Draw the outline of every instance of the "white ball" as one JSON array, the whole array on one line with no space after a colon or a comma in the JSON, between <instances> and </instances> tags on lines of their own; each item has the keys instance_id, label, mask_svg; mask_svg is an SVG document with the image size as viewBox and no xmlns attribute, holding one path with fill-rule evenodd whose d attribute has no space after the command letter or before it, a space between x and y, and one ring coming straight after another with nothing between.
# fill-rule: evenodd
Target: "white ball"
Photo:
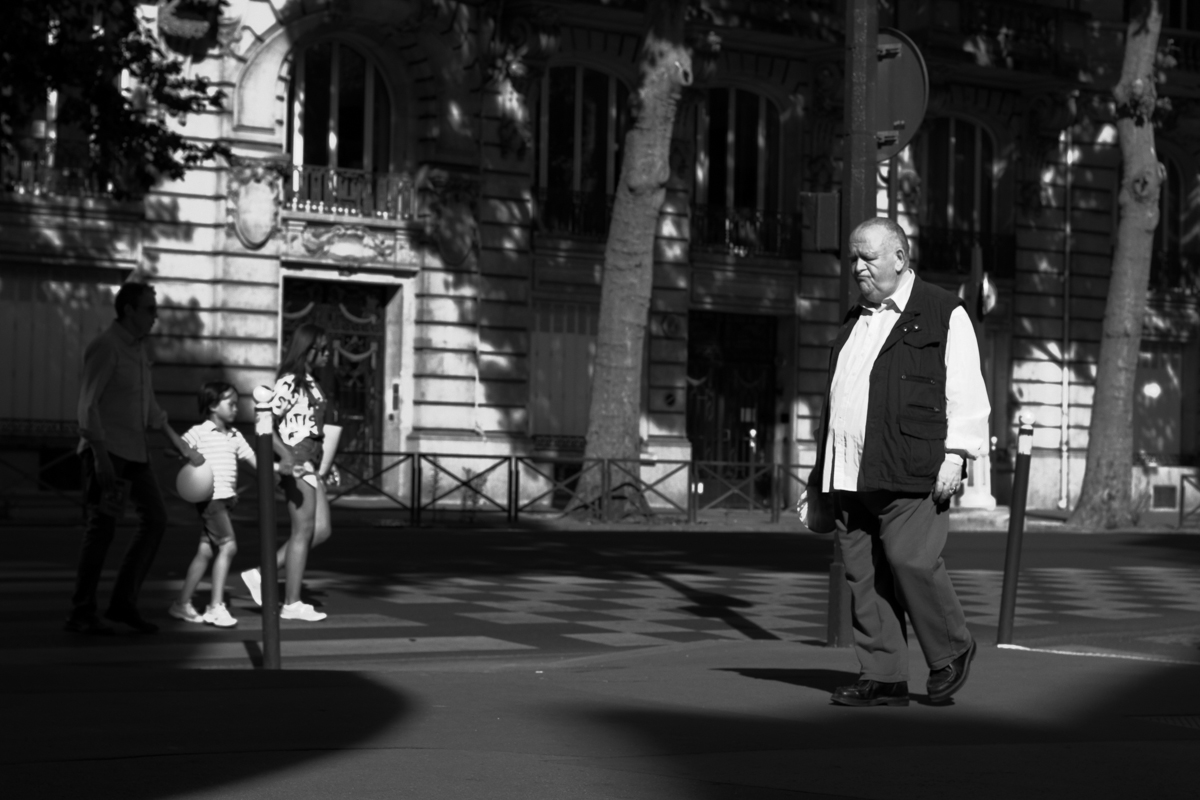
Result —
<instances>
[{"instance_id":1,"label":"white ball","mask_svg":"<svg viewBox=\"0 0 1200 800\"><path fill-rule=\"evenodd\" d=\"M214 478L211 466L207 462L199 466L195 466L189 463L184 465L178 474L176 481L176 488L179 496L186 501L194 503L205 502L212 497L214 489Z\"/></svg>"}]
</instances>

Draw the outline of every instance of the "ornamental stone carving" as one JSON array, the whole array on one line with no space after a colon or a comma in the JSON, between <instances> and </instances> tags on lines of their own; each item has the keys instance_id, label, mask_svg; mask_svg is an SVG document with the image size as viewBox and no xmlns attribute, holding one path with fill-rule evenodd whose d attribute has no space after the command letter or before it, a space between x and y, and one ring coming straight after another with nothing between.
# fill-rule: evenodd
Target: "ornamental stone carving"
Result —
<instances>
[{"instance_id":1,"label":"ornamental stone carving","mask_svg":"<svg viewBox=\"0 0 1200 800\"><path fill-rule=\"evenodd\" d=\"M251 159L234 156L231 160L231 167L228 174L227 209L227 223L242 244L249 249L256 250L264 246L280 228L280 210L282 206L282 186L287 164L278 159Z\"/></svg>"},{"instance_id":2,"label":"ornamental stone carving","mask_svg":"<svg viewBox=\"0 0 1200 800\"><path fill-rule=\"evenodd\" d=\"M420 268L420 255L411 242L409 232L400 229L376 228L353 224L327 224L304 220L291 219L286 224L284 259L289 261L324 264L347 269L371 269L395 272L417 272Z\"/></svg>"}]
</instances>

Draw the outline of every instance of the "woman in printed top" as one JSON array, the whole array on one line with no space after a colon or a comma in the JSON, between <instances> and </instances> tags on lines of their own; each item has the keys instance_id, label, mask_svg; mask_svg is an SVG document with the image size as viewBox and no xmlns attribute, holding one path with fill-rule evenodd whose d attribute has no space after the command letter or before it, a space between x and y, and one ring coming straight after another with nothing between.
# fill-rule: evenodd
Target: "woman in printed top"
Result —
<instances>
[{"instance_id":1,"label":"woman in printed top","mask_svg":"<svg viewBox=\"0 0 1200 800\"><path fill-rule=\"evenodd\" d=\"M326 482L332 468L341 429L336 423L336 412L312 373L328 364L330 346L325 330L317 324L305 323L296 330L279 369L274 391L272 410L276 423L274 447L280 457L279 472L288 507L291 524L290 538L277 552L277 565L286 577L285 595L280 618L315 622L325 618L326 614L301 601L302 581L309 550L329 538L331 531ZM261 605L261 573L257 568L241 574L255 602Z\"/></svg>"}]
</instances>

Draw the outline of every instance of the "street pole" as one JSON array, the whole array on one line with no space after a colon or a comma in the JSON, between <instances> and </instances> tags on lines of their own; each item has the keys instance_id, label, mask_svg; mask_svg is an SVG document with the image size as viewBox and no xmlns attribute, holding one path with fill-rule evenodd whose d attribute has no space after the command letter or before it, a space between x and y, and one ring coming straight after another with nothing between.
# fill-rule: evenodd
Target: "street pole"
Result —
<instances>
[{"instance_id":1,"label":"street pole","mask_svg":"<svg viewBox=\"0 0 1200 800\"><path fill-rule=\"evenodd\" d=\"M1032 447L1034 416L1028 410L1019 416L1018 454L1016 460L1013 488L1010 503L1010 516L1001 602L997 638L997 645L1011 644L1025 515Z\"/></svg>"},{"instance_id":2,"label":"street pole","mask_svg":"<svg viewBox=\"0 0 1200 800\"><path fill-rule=\"evenodd\" d=\"M842 200L840 306L843 313L851 307L855 285L850 256L849 237L856 225L876 216L876 177L877 147L874 112L874 101L878 56L878 0L852 0L847 5L846 30L846 94L844 115L845 145L841 196ZM849 647L852 643L851 599L843 560L835 531L829 581L827 644L832 647Z\"/></svg>"},{"instance_id":3,"label":"street pole","mask_svg":"<svg viewBox=\"0 0 1200 800\"><path fill-rule=\"evenodd\" d=\"M253 391L256 413L256 452L258 480L261 561L262 639L263 668L278 670L281 665L278 605L278 581L276 563L276 544L274 458L272 439L273 425L271 406L274 391L268 386L259 386Z\"/></svg>"}]
</instances>

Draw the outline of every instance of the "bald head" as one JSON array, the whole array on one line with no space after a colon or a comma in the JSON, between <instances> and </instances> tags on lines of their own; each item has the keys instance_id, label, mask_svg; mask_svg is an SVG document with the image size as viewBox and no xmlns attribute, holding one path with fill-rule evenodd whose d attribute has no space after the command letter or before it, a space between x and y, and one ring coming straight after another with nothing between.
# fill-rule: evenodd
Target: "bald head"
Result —
<instances>
[{"instance_id":1,"label":"bald head","mask_svg":"<svg viewBox=\"0 0 1200 800\"><path fill-rule=\"evenodd\" d=\"M902 275L909 266L909 245L906 233L893 221L886 218L875 218L858 225L850 236L850 256L852 273L865 300L874 303L879 303L891 296L900 285Z\"/></svg>"}]
</instances>

